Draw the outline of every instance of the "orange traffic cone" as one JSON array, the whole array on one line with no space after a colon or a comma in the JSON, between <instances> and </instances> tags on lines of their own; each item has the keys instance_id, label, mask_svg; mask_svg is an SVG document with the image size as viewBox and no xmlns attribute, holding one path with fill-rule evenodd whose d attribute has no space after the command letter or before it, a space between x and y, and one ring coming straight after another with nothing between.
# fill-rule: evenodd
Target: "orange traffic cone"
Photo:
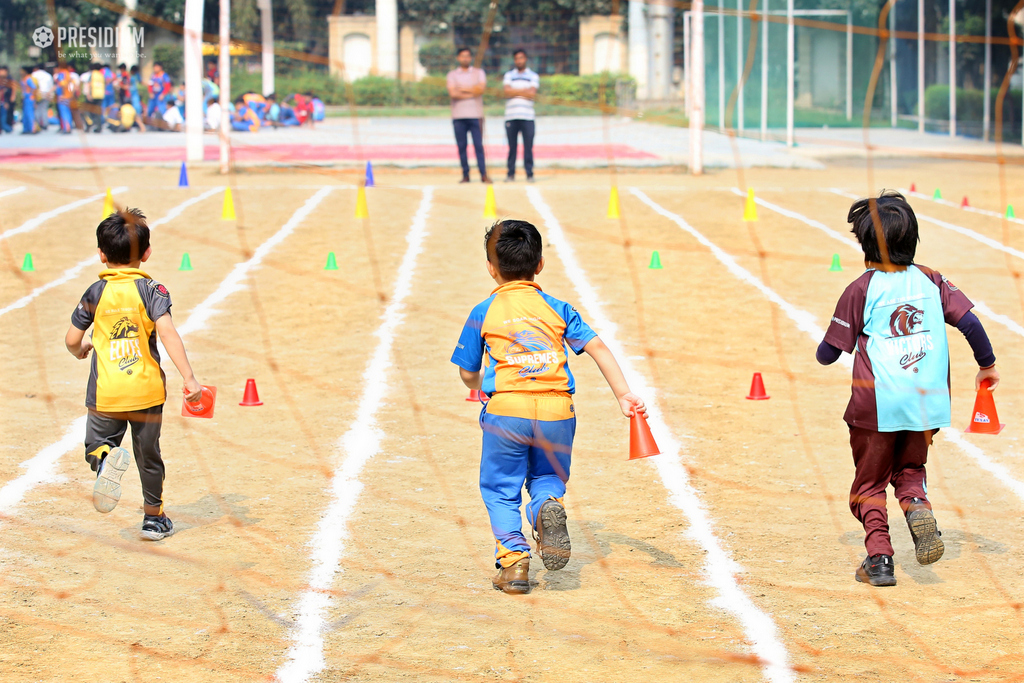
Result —
<instances>
[{"instance_id":1,"label":"orange traffic cone","mask_svg":"<svg viewBox=\"0 0 1024 683\"><path fill-rule=\"evenodd\" d=\"M209 418L213 418L217 391L216 387L207 386L203 385L201 395L199 401L192 403L183 400L181 415L186 417Z\"/></svg>"},{"instance_id":2,"label":"orange traffic cone","mask_svg":"<svg viewBox=\"0 0 1024 683\"><path fill-rule=\"evenodd\" d=\"M257 390L255 379L247 379L246 386L244 392L243 401L238 405L243 406L259 406L264 404L259 398Z\"/></svg>"},{"instance_id":3,"label":"orange traffic cone","mask_svg":"<svg viewBox=\"0 0 1024 683\"><path fill-rule=\"evenodd\" d=\"M965 208L970 206L969 203L967 196L963 196L962 202L960 208Z\"/></svg>"},{"instance_id":4,"label":"orange traffic cone","mask_svg":"<svg viewBox=\"0 0 1024 683\"><path fill-rule=\"evenodd\" d=\"M766 400L770 398L766 393L761 373L756 371L753 375L750 393L745 398L749 400Z\"/></svg>"},{"instance_id":5,"label":"orange traffic cone","mask_svg":"<svg viewBox=\"0 0 1024 683\"><path fill-rule=\"evenodd\" d=\"M972 418L969 426L965 431L966 433L999 434L1006 425L1000 424L993 398L990 381L986 379L982 383L977 395Z\"/></svg>"},{"instance_id":6,"label":"orange traffic cone","mask_svg":"<svg viewBox=\"0 0 1024 683\"><path fill-rule=\"evenodd\" d=\"M635 410L630 422L629 460L640 459L660 454L660 451L656 443L652 434L646 418L642 416L639 412Z\"/></svg>"}]
</instances>

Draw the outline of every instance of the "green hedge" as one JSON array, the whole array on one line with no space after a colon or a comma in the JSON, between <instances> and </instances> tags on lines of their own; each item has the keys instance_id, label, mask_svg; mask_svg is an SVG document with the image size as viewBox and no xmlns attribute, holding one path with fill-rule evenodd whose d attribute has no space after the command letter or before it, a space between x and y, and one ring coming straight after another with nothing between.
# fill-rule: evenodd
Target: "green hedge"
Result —
<instances>
[{"instance_id":1,"label":"green hedge","mask_svg":"<svg viewBox=\"0 0 1024 683\"><path fill-rule=\"evenodd\" d=\"M981 90L965 89L958 88L956 93L957 121L982 121L984 109L984 95ZM949 85L932 85L927 88L925 94L925 108L926 118L943 121L949 119ZM1020 90L1008 90L1004 103L1007 114L1006 122L1020 121L1020 111L1017 105L1021 100L1022 94ZM996 101L998 94L998 89L989 89L992 116L994 119Z\"/></svg>"}]
</instances>

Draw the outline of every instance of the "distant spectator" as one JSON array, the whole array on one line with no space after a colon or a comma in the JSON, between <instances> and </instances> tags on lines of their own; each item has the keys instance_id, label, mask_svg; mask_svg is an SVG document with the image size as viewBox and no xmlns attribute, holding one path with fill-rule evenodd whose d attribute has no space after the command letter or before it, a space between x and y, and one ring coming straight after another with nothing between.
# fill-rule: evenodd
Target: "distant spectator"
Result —
<instances>
[{"instance_id":1,"label":"distant spectator","mask_svg":"<svg viewBox=\"0 0 1024 683\"><path fill-rule=\"evenodd\" d=\"M165 73L161 64L155 62L148 87L150 98L146 112L148 117L153 117L155 112L159 112L162 116L165 112L165 98L171 92L172 84L170 77Z\"/></svg>"},{"instance_id":2,"label":"distant spectator","mask_svg":"<svg viewBox=\"0 0 1024 683\"><path fill-rule=\"evenodd\" d=\"M316 96L311 94L310 97L312 116L313 121L318 122L323 121L326 115L325 106L321 99Z\"/></svg>"},{"instance_id":3,"label":"distant spectator","mask_svg":"<svg viewBox=\"0 0 1024 683\"><path fill-rule=\"evenodd\" d=\"M20 83L22 100L22 123L23 129L21 134L33 134L37 133L35 108L38 90L38 86L32 75L29 67L22 66Z\"/></svg>"},{"instance_id":4,"label":"distant spectator","mask_svg":"<svg viewBox=\"0 0 1024 683\"><path fill-rule=\"evenodd\" d=\"M61 133L69 135L72 131L72 118L71 103L75 96L74 82L71 78L69 69L62 64L57 69L54 75L55 98Z\"/></svg>"},{"instance_id":5,"label":"distant spectator","mask_svg":"<svg viewBox=\"0 0 1024 683\"><path fill-rule=\"evenodd\" d=\"M10 76L9 68L5 65L0 67L0 131L8 134L12 133L13 127L13 115L15 99L15 92L14 83Z\"/></svg>"},{"instance_id":6,"label":"distant spectator","mask_svg":"<svg viewBox=\"0 0 1024 683\"><path fill-rule=\"evenodd\" d=\"M102 65L98 63L93 63L90 70L86 90L86 109L89 115L87 118L90 123L86 127L87 132L91 125L96 132L102 132L103 118L103 101L105 96L106 84Z\"/></svg>"},{"instance_id":7,"label":"distant spectator","mask_svg":"<svg viewBox=\"0 0 1024 683\"><path fill-rule=\"evenodd\" d=\"M47 112L54 99L54 80L43 64L39 64L32 72L32 76L38 86L35 108L36 122L40 129L46 130L48 126L48 119Z\"/></svg>"},{"instance_id":8,"label":"distant spectator","mask_svg":"<svg viewBox=\"0 0 1024 683\"><path fill-rule=\"evenodd\" d=\"M104 65L102 69L104 85L104 91L102 105L104 113L111 106L117 103L115 81L116 83L116 75L109 65Z\"/></svg>"},{"instance_id":9,"label":"distant spectator","mask_svg":"<svg viewBox=\"0 0 1024 683\"><path fill-rule=\"evenodd\" d=\"M142 121L143 108L141 101L140 88L142 84L138 66L131 66L128 79L128 89L129 101L137 115L136 122L142 133L146 131L145 125Z\"/></svg>"},{"instance_id":10,"label":"distant spectator","mask_svg":"<svg viewBox=\"0 0 1024 683\"><path fill-rule=\"evenodd\" d=\"M177 106L173 95L168 95L165 99L162 119L164 124L163 129L176 132L183 130L184 122L184 118L179 107Z\"/></svg>"},{"instance_id":11,"label":"distant spectator","mask_svg":"<svg viewBox=\"0 0 1024 683\"><path fill-rule=\"evenodd\" d=\"M119 106L113 103L106 111L105 118L108 129L114 132L128 132L136 124L137 118L137 112L131 104L127 102Z\"/></svg>"},{"instance_id":12,"label":"distant spectator","mask_svg":"<svg viewBox=\"0 0 1024 683\"><path fill-rule=\"evenodd\" d=\"M258 132L260 128L260 121L258 115L246 103L244 97L240 96L235 100L235 110L231 118L231 126L233 130L238 131Z\"/></svg>"},{"instance_id":13,"label":"distant spectator","mask_svg":"<svg viewBox=\"0 0 1024 683\"><path fill-rule=\"evenodd\" d=\"M460 47L457 51L458 68L451 70L447 75L447 87L451 100L451 113L462 171L462 183L470 182L470 169L467 156L468 146L467 136L471 133L478 167L482 182L489 183L482 140L483 95L486 85L486 76L483 70L471 65L472 55L468 47Z\"/></svg>"},{"instance_id":14,"label":"distant spectator","mask_svg":"<svg viewBox=\"0 0 1024 683\"><path fill-rule=\"evenodd\" d=\"M523 154L524 168L528 182L533 182L533 142L535 130L535 120L534 99L539 88L539 76L527 67L527 55L524 49L520 48L513 53L515 68L505 73L503 81L504 96L507 98L505 112L505 126L508 143L507 173L506 182L514 181L518 138L522 133L524 156Z\"/></svg>"},{"instance_id":15,"label":"distant spectator","mask_svg":"<svg viewBox=\"0 0 1024 683\"><path fill-rule=\"evenodd\" d=\"M205 125L207 130L213 131L217 131L220 129L221 109L219 102L217 100L213 100L208 103L205 118Z\"/></svg>"}]
</instances>

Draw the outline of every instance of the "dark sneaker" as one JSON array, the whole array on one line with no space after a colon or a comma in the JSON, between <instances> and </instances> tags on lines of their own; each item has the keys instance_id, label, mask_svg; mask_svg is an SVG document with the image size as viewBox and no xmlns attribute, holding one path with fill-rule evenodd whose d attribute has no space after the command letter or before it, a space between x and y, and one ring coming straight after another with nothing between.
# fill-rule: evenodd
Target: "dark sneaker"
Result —
<instances>
[{"instance_id":1,"label":"dark sneaker","mask_svg":"<svg viewBox=\"0 0 1024 683\"><path fill-rule=\"evenodd\" d=\"M468 183L471 182L469 176L463 176L461 180L460 179L460 184L464 183Z\"/></svg>"},{"instance_id":2,"label":"dark sneaker","mask_svg":"<svg viewBox=\"0 0 1024 683\"><path fill-rule=\"evenodd\" d=\"M507 175L505 179L506 184L507 183L516 181L514 175Z\"/></svg>"},{"instance_id":3,"label":"dark sneaker","mask_svg":"<svg viewBox=\"0 0 1024 683\"><path fill-rule=\"evenodd\" d=\"M907 522L914 542L917 561L922 565L932 564L940 559L944 552L944 544L940 537L941 533L937 528L936 520L931 510L927 508L921 499L913 498L907 510Z\"/></svg>"},{"instance_id":4,"label":"dark sneaker","mask_svg":"<svg viewBox=\"0 0 1024 683\"><path fill-rule=\"evenodd\" d=\"M571 546L566 524L566 513L563 505L556 500L550 499L543 504L540 509L534 532L534 537L538 545L538 551L546 569L551 570L559 570L565 567L570 557Z\"/></svg>"},{"instance_id":5,"label":"dark sneaker","mask_svg":"<svg viewBox=\"0 0 1024 683\"><path fill-rule=\"evenodd\" d=\"M530 557L526 556L510 566L502 568L499 572L492 580L492 584L495 589L511 594L524 594L529 593L530 589L529 578L529 565Z\"/></svg>"},{"instance_id":6,"label":"dark sneaker","mask_svg":"<svg viewBox=\"0 0 1024 683\"><path fill-rule=\"evenodd\" d=\"M120 480L130 465L131 459L129 452L124 448L119 447L111 450L99 465L98 472L93 491L93 503L96 510L102 513L108 513L115 509L121 496L121 489Z\"/></svg>"},{"instance_id":7,"label":"dark sneaker","mask_svg":"<svg viewBox=\"0 0 1024 683\"><path fill-rule=\"evenodd\" d=\"M485 184L492 184L492 181L490 177L486 175L481 176L481 182Z\"/></svg>"},{"instance_id":8,"label":"dark sneaker","mask_svg":"<svg viewBox=\"0 0 1024 683\"><path fill-rule=\"evenodd\" d=\"M875 586L895 586L897 582L894 573L894 567L893 558L888 555L877 554L866 558L856 572L856 580Z\"/></svg>"},{"instance_id":9,"label":"dark sneaker","mask_svg":"<svg viewBox=\"0 0 1024 683\"><path fill-rule=\"evenodd\" d=\"M529 175L526 179L528 183L533 183L535 182L534 177L533 175Z\"/></svg>"},{"instance_id":10,"label":"dark sneaker","mask_svg":"<svg viewBox=\"0 0 1024 683\"><path fill-rule=\"evenodd\" d=\"M156 541L161 540L172 535L174 532L173 522L164 514L158 516L150 515L145 515L141 531L141 537L146 540Z\"/></svg>"}]
</instances>

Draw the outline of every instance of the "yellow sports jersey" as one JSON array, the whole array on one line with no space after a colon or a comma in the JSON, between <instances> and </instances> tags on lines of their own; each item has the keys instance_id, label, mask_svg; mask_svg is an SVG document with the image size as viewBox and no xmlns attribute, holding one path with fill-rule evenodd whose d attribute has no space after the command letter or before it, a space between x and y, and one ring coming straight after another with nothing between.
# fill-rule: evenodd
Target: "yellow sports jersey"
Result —
<instances>
[{"instance_id":1,"label":"yellow sports jersey","mask_svg":"<svg viewBox=\"0 0 1024 683\"><path fill-rule=\"evenodd\" d=\"M94 348L86 401L87 407L103 412L123 412L141 410L165 403L166 394L164 374L160 366L155 321L170 311L171 300L167 289L138 268L106 269L99 274L100 279L86 291L72 316L72 325L84 331L93 326L91 337Z\"/></svg>"}]
</instances>

